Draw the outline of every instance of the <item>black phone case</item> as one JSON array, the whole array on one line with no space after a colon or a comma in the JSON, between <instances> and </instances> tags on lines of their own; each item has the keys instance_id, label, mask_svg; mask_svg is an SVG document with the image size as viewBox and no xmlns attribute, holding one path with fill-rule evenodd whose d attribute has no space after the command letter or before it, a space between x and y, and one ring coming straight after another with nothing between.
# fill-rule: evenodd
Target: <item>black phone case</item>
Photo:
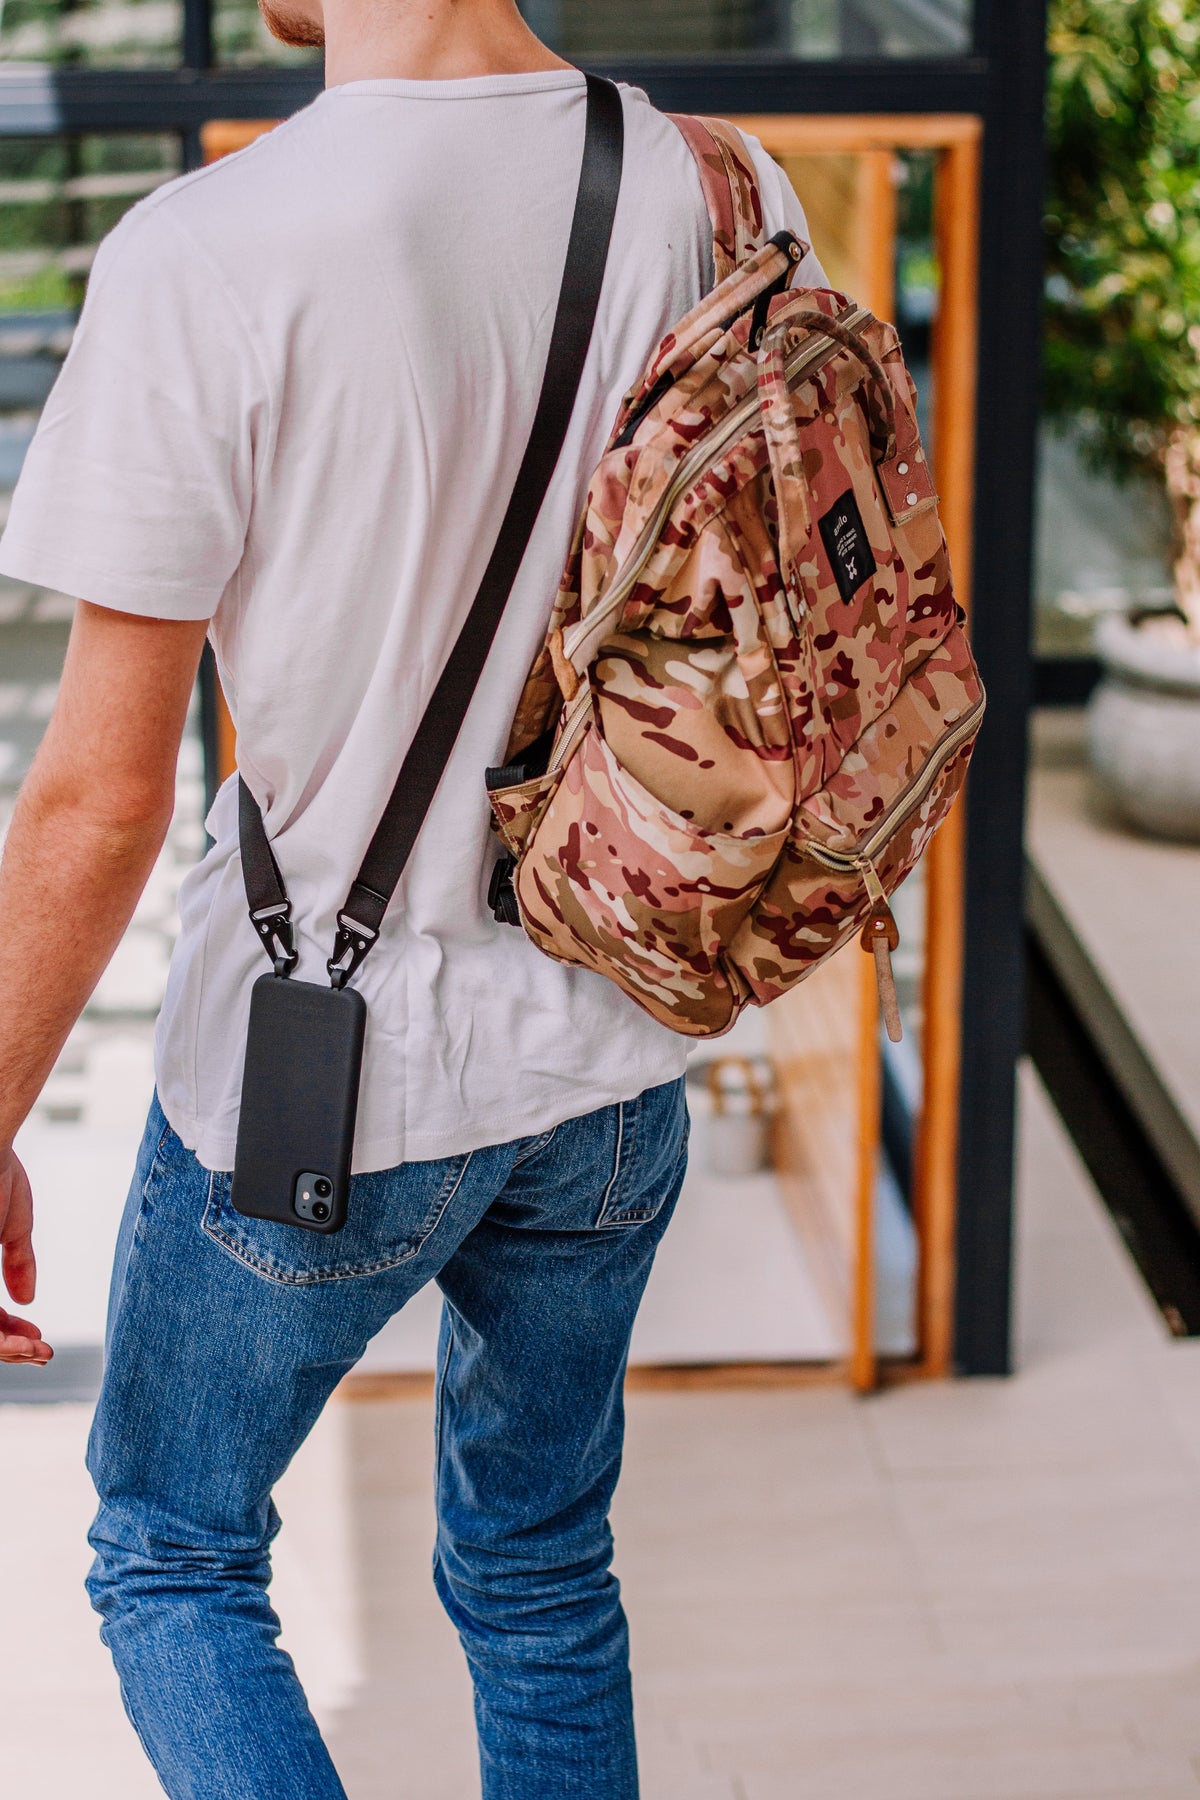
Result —
<instances>
[{"instance_id":1,"label":"black phone case","mask_svg":"<svg viewBox=\"0 0 1200 1800\"><path fill-rule=\"evenodd\" d=\"M351 1157L365 1032L366 1006L361 993L264 974L253 985L231 1199L234 1208L245 1215L327 1233L339 1231L347 1217ZM296 1210L297 1178L310 1171L331 1181L330 1216L324 1220L301 1217Z\"/></svg>"}]
</instances>

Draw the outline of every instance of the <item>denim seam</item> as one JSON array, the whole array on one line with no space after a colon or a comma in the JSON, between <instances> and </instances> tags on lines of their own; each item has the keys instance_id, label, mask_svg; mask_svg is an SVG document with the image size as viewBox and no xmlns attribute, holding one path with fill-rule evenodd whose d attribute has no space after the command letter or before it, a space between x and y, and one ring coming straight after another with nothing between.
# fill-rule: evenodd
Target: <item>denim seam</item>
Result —
<instances>
[{"instance_id":1,"label":"denim seam","mask_svg":"<svg viewBox=\"0 0 1200 1800\"><path fill-rule=\"evenodd\" d=\"M621 1103L618 1115L618 1136L614 1172L606 1190L597 1222L598 1226L644 1222L653 1216L657 1208L631 1210L623 1209L619 1204L619 1197L623 1187L625 1173L635 1159L644 1096L639 1095L635 1101ZM632 1112L627 1130L625 1122L627 1109Z\"/></svg>"},{"instance_id":2,"label":"denim seam","mask_svg":"<svg viewBox=\"0 0 1200 1800\"><path fill-rule=\"evenodd\" d=\"M161 1165L163 1151L168 1139L172 1134L172 1127L166 1123L158 1141L144 1182L142 1186L140 1198L143 1206L147 1200L151 1184Z\"/></svg>"},{"instance_id":3,"label":"denim seam","mask_svg":"<svg viewBox=\"0 0 1200 1800\"><path fill-rule=\"evenodd\" d=\"M444 1304L443 1309L444 1329L446 1333L446 1350L438 1368L435 1395L435 1441L434 1486L435 1504L440 1498L440 1480L444 1443L444 1396L455 1341L452 1315ZM441 1525L440 1508L435 1537L433 1560L435 1572L439 1559L439 1548L438 1537Z\"/></svg>"},{"instance_id":4,"label":"denim seam","mask_svg":"<svg viewBox=\"0 0 1200 1800\"><path fill-rule=\"evenodd\" d=\"M613 1171L603 1195L597 1222L599 1226L605 1223L623 1167L623 1158L625 1102L619 1102L616 1109L616 1138Z\"/></svg>"},{"instance_id":5,"label":"denim seam","mask_svg":"<svg viewBox=\"0 0 1200 1800\"><path fill-rule=\"evenodd\" d=\"M547 1147L556 1135L559 1126L555 1125L532 1141L522 1155L518 1154L514 1160L513 1167L515 1168L523 1165Z\"/></svg>"},{"instance_id":6,"label":"denim seam","mask_svg":"<svg viewBox=\"0 0 1200 1800\"><path fill-rule=\"evenodd\" d=\"M597 1222L597 1226L614 1225L618 1226L643 1224L652 1220L661 1208L662 1200L653 1205L634 1209L619 1207L618 1201L622 1176L635 1158L644 1095L639 1097L637 1101L630 1103L635 1109L628 1132L624 1132L624 1102L620 1111L618 1128L617 1165L608 1186ZM686 1129L681 1156L686 1156Z\"/></svg>"},{"instance_id":7,"label":"denim seam","mask_svg":"<svg viewBox=\"0 0 1200 1800\"><path fill-rule=\"evenodd\" d=\"M330 1282L373 1275L394 1269L417 1256L439 1224L447 1207L461 1185L474 1154L468 1153L457 1171L449 1172L440 1194L433 1203L413 1238L409 1239L401 1252L371 1261L325 1270L299 1271L287 1270L256 1255L215 1224L216 1208L214 1198L216 1174L211 1172L208 1200L201 1222L202 1228L212 1240L253 1272L280 1285L295 1286L313 1286Z\"/></svg>"}]
</instances>

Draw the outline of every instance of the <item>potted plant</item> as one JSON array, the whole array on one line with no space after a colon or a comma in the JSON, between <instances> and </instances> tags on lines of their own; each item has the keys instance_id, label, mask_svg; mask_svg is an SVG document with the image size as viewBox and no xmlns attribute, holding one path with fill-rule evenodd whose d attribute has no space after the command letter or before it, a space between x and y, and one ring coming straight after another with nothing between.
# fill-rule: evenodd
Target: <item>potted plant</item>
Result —
<instances>
[{"instance_id":1,"label":"potted plant","mask_svg":"<svg viewBox=\"0 0 1200 1800\"><path fill-rule=\"evenodd\" d=\"M1191 0L1051 0L1045 389L1048 412L1077 426L1089 461L1119 477L1149 471L1165 485L1174 524L1174 606L1169 613L1132 610L1100 621L1095 643L1105 674L1091 704L1089 736L1093 766L1120 812L1133 823L1158 834L1200 840L1200 11Z\"/></svg>"}]
</instances>

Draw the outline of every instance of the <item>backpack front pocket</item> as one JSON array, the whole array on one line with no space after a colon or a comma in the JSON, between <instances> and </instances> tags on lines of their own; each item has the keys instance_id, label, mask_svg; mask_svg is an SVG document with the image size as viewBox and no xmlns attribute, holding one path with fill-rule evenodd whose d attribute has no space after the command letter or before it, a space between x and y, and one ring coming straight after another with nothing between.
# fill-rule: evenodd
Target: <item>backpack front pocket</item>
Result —
<instances>
[{"instance_id":1,"label":"backpack front pocket","mask_svg":"<svg viewBox=\"0 0 1200 1800\"><path fill-rule=\"evenodd\" d=\"M890 894L911 871L961 787L983 713L984 695L971 670L962 670L960 646L951 641L937 651L903 689L890 710L871 725L825 787L804 801L780 861L729 948L729 959L759 1005L778 998L864 924L881 887Z\"/></svg>"},{"instance_id":2,"label":"backpack front pocket","mask_svg":"<svg viewBox=\"0 0 1200 1800\"><path fill-rule=\"evenodd\" d=\"M514 880L523 924L538 946L557 960L591 966L615 981L652 1015L678 1031L699 1036L717 1034L733 1022L742 989L732 986L721 965L721 945L729 942L782 851L788 829L739 835L707 831L662 804L621 766L594 724L569 764L529 840Z\"/></svg>"},{"instance_id":3,"label":"backpack front pocket","mask_svg":"<svg viewBox=\"0 0 1200 1800\"><path fill-rule=\"evenodd\" d=\"M517 857L541 816L547 801L561 778L561 769L554 768L520 783L490 790L488 797L493 813L497 832L511 853Z\"/></svg>"}]
</instances>

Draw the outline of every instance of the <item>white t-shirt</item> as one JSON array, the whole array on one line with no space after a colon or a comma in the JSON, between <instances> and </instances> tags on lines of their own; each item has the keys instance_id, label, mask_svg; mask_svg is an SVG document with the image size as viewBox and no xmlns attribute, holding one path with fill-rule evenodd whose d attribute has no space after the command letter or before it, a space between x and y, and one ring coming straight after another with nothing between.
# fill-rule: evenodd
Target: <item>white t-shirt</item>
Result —
<instances>
[{"instance_id":1,"label":"white t-shirt","mask_svg":"<svg viewBox=\"0 0 1200 1800\"><path fill-rule=\"evenodd\" d=\"M361 81L337 87L241 154L170 184L132 210L100 248L77 336L28 453L0 550L0 572L119 610L163 618L208 619L247 781L261 804L299 925L300 978L322 982L340 907L489 556L527 438L545 362L580 168L585 111L583 78L574 70L449 82ZM599 317L565 449L477 693L380 939L356 979L370 1008L354 1167L379 1169L525 1136L680 1075L688 1048L598 975L555 965L485 906L494 855L482 772L501 759L516 699L542 635L575 520L620 401L662 335L711 284L711 233L693 160L677 130L638 92L625 89L625 171ZM156 1040L159 1092L169 1123L207 1168L232 1168L250 984L268 966L247 916L238 849L236 783L225 783L209 816L215 845L182 885L181 926ZM769 231L807 232L802 211L781 171L756 147ZM811 260L800 279L823 279Z\"/></svg>"}]
</instances>

